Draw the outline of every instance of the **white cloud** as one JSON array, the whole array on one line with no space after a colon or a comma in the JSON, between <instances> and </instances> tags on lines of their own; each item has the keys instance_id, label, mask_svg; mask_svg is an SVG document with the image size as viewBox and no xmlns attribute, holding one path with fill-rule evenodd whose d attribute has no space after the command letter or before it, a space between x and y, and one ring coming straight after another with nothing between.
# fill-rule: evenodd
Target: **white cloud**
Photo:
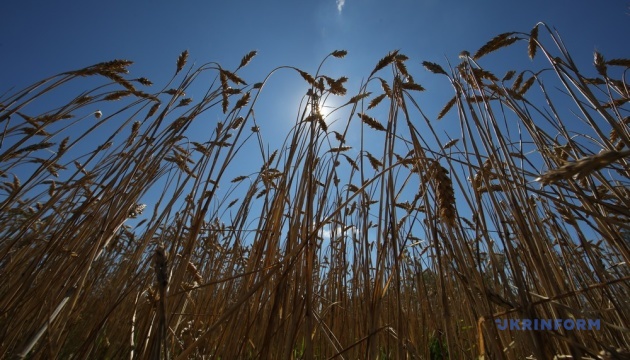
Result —
<instances>
[{"instance_id":1,"label":"white cloud","mask_svg":"<svg viewBox=\"0 0 630 360\"><path fill-rule=\"evenodd\" d=\"M345 4L345 0L336 0L337 8L339 13L341 13Z\"/></svg>"},{"instance_id":2,"label":"white cloud","mask_svg":"<svg viewBox=\"0 0 630 360\"><path fill-rule=\"evenodd\" d=\"M325 240L331 240L332 236L338 237L343 235L344 236L352 236L352 234L359 234L359 230L354 226L346 227L345 232L343 231L342 227L338 226L335 229L330 226L324 226L319 230L318 235Z\"/></svg>"}]
</instances>

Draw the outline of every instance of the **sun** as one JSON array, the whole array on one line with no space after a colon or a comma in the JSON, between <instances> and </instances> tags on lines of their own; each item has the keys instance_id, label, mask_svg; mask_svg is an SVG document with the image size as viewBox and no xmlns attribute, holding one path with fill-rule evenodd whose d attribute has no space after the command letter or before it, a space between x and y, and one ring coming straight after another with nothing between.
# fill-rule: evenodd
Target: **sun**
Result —
<instances>
[{"instance_id":1,"label":"sun","mask_svg":"<svg viewBox=\"0 0 630 360\"><path fill-rule=\"evenodd\" d=\"M323 101L317 105L317 109L323 118L327 125L333 125L338 119L338 113L336 110L338 109L339 105L337 100L333 98L328 98Z\"/></svg>"},{"instance_id":2,"label":"sun","mask_svg":"<svg viewBox=\"0 0 630 360\"><path fill-rule=\"evenodd\" d=\"M318 106L318 110L319 112L327 122L330 121L329 116L331 113L335 108L333 105L329 104L323 104Z\"/></svg>"},{"instance_id":3,"label":"sun","mask_svg":"<svg viewBox=\"0 0 630 360\"><path fill-rule=\"evenodd\" d=\"M288 102L297 105L294 109L298 109L297 117L299 121L304 121L312 115L319 113L330 130L340 125L341 113L338 108L342 105L342 98L337 96L330 96L326 94L320 98L319 96L314 96L311 89L305 89L304 91L296 90L289 96L292 100Z\"/></svg>"}]
</instances>

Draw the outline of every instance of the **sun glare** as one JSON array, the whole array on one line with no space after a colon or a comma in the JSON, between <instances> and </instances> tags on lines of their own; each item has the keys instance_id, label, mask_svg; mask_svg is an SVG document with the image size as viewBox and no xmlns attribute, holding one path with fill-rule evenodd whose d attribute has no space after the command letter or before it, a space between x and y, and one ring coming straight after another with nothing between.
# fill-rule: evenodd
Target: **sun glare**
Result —
<instances>
[{"instance_id":1,"label":"sun glare","mask_svg":"<svg viewBox=\"0 0 630 360\"><path fill-rule=\"evenodd\" d=\"M318 104L318 111L322 116L327 125L332 126L339 118L338 113L339 112L335 111L338 107L337 101L330 98L325 100L325 102Z\"/></svg>"}]
</instances>

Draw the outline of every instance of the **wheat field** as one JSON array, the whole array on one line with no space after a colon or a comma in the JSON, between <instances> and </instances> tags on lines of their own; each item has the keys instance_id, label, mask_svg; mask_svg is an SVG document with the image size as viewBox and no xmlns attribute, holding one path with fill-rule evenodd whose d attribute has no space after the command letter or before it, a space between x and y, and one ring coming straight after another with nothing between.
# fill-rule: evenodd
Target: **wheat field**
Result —
<instances>
[{"instance_id":1,"label":"wheat field","mask_svg":"<svg viewBox=\"0 0 630 360\"><path fill-rule=\"evenodd\" d=\"M591 69L578 69L558 34L541 22L530 31L499 34L473 54L463 51L457 63L440 65L392 51L380 59L358 90L346 90L347 79L324 76L325 63L344 61L345 50L332 51L315 73L284 65L257 79L243 79L238 72L256 58L254 50L229 70L216 63L189 65L187 50L178 57L170 83L158 85L129 74L130 61L114 60L57 75L0 97L1 148L0 155L0 355L9 359L630 359L630 153L628 59L607 59L596 51ZM290 129L267 129L254 111L276 72L288 72L308 87ZM496 319L599 319L599 330L500 331ZM422 98L432 92L413 79L425 73L451 87L451 97L436 115L425 111ZM483 67L484 58L510 50L535 60L528 69L514 68L501 75ZM456 124L446 138L436 127L441 121ZM325 116L321 111L333 97L343 101ZM282 146L270 148L267 139L279 136ZM67 102L50 104L57 94L70 96ZM255 166L244 165L242 158L258 159Z\"/></svg>"}]
</instances>

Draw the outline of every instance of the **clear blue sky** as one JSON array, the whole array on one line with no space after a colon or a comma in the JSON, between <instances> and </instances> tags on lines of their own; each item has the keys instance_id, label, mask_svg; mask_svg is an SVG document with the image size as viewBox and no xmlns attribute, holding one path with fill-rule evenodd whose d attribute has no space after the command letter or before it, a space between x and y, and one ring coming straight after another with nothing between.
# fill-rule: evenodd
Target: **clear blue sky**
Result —
<instances>
[{"instance_id":1,"label":"clear blue sky","mask_svg":"<svg viewBox=\"0 0 630 360\"><path fill-rule=\"evenodd\" d=\"M322 0L300 1L276 0L261 1L157 0L66 1L23 0L3 2L0 26L0 95L11 88L20 89L47 76L118 58L134 60L131 76L145 76L161 87L172 74L175 60L184 49L190 51L190 62L200 64L214 60L229 69L237 66L242 56L251 50L258 50L258 56L242 74L250 82L260 81L271 69L281 65L295 66L313 73L321 60L334 49L346 49L349 53L345 60L332 62L324 72L331 76L349 76L349 94L356 94L360 81L366 77L379 59L392 50L398 49L412 59L407 65L416 76L415 80L429 90L437 77L423 70L420 63L424 60L445 64L445 58L457 64L457 56L462 50L475 51L497 34L508 31L527 32L540 20L558 29L576 61L590 67L595 48L609 58L630 57L624 40L630 36L630 0L532 0L528 1L494 0L467 1L463 0ZM277 80L266 93L273 93L274 102L299 101L292 86ZM511 60L504 56L484 59L482 65L498 70ZM525 59L525 43L518 57ZM439 80L436 86L449 87L446 82Z\"/></svg>"},{"instance_id":2,"label":"clear blue sky","mask_svg":"<svg viewBox=\"0 0 630 360\"><path fill-rule=\"evenodd\" d=\"M278 65L294 65L312 71L324 56L335 49L347 49L349 53L340 70L362 77L367 75L377 60L393 49L399 49L418 64L423 60L442 62L445 56L452 60L463 50L474 51L495 35L507 31L529 31L536 22L543 21L557 28L576 58L583 56L590 61L594 48L609 58L628 56L628 47L623 45L630 34L630 0L535 0L523 1L501 0L454 1L424 0L326 0L296 1L279 0L257 1L160 0L62 1L34 0L3 1L0 25L0 92L14 86L20 88L46 76L116 58L135 60L134 73L146 76L158 84L160 75L169 76L177 55L186 48L195 62L216 61L227 67L236 66L243 55L253 49L260 51L253 66L262 75Z\"/></svg>"}]
</instances>

